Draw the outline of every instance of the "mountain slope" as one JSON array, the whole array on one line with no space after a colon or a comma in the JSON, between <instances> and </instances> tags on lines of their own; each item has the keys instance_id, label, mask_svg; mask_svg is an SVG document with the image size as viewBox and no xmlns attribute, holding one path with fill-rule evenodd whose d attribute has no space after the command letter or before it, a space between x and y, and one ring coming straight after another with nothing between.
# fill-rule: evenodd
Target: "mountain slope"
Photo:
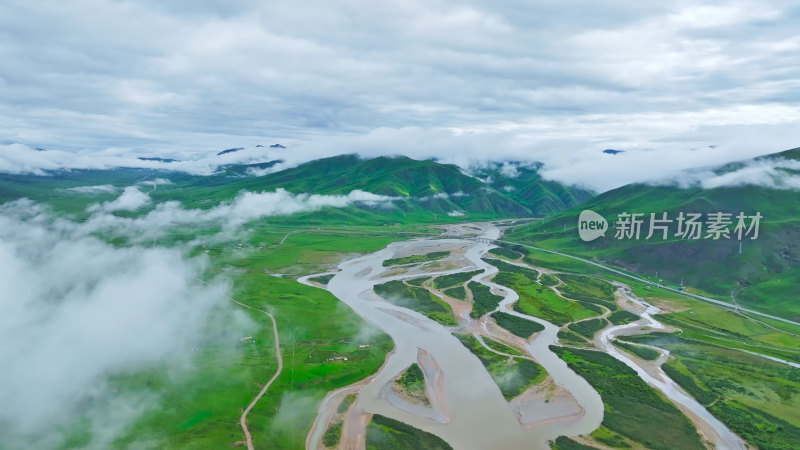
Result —
<instances>
[{"instance_id":1,"label":"mountain slope","mask_svg":"<svg viewBox=\"0 0 800 450\"><path fill-rule=\"evenodd\" d=\"M710 189L636 184L625 186L602 194L573 209L525 228L510 231L507 235L508 240L534 243L538 246L596 258L653 278L656 274L668 284L686 286L729 301L733 300L745 306L793 319L800 319L800 196L796 190L753 185L723 186ZM676 236L677 223L670 224L668 240L662 240L660 234L646 241L650 213L668 212L668 218L675 219L679 213L702 213L705 221L707 213L723 212L735 215L742 212L748 215L762 213L759 236L756 240L742 239L741 254L738 239L713 239L683 240ZM716 168L712 172L717 175L725 175L767 161L775 164L776 173L789 177L796 177L791 168L800 157L800 149L793 150ZM579 240L577 229L578 216L583 209L595 210L609 221L609 229L605 237L589 242ZM615 239L614 222L622 212L646 214L640 240Z\"/></svg>"},{"instance_id":2,"label":"mountain slope","mask_svg":"<svg viewBox=\"0 0 800 450\"><path fill-rule=\"evenodd\" d=\"M539 173L542 166L541 162L530 165L523 164L519 162L508 162L504 163L491 163L485 167L473 169L472 173L479 178L484 179L487 184L528 208L535 217L546 217L580 204L593 197L593 193L587 190L572 186L566 186L555 181L543 179Z\"/></svg>"},{"instance_id":3,"label":"mountain slope","mask_svg":"<svg viewBox=\"0 0 800 450\"><path fill-rule=\"evenodd\" d=\"M112 199L124 187L139 183L155 202L175 200L190 208L208 208L222 201L233 200L241 191L261 192L282 189L298 194L344 195L357 190L395 198L390 207L358 206L360 213L351 218L339 217L340 221L352 220L394 222L400 217L416 220L433 221L450 217L454 220L479 220L515 217L544 216L560 211L589 197L589 193L541 179L537 172L538 168L520 168L518 178L502 177L496 164L493 184L487 184L475 177L465 174L459 167L428 160L416 160L401 156L366 159L353 155L342 155L308 162L289 169L278 170L281 160L249 165L231 165L222 167L213 175L201 176L178 172L143 169L81 170L54 172L48 176L0 174L0 201L7 201L22 197L48 202L68 212L80 214L88 204ZM100 185L112 188L82 196L69 192L69 188ZM336 216L352 216L344 210L325 212ZM166 179L170 183L156 186L150 182L156 179Z\"/></svg>"}]
</instances>

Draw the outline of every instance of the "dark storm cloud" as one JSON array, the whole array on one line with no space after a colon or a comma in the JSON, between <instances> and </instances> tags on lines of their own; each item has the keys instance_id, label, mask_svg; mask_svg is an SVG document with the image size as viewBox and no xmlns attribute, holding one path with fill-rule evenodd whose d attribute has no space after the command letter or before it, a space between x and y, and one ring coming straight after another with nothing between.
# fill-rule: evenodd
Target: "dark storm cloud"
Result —
<instances>
[{"instance_id":1,"label":"dark storm cloud","mask_svg":"<svg viewBox=\"0 0 800 450\"><path fill-rule=\"evenodd\" d=\"M543 160L560 179L607 187L634 180L642 161L672 160L674 151L688 152L679 167L736 159L796 146L797 133L800 40L797 36L798 8L784 1L757 2L511 1L303 2L120 2L88 0L67 2L3 2L0 13L0 142L70 150L92 151L116 148L166 156L196 157L224 148L276 141L292 144L304 159L357 149L374 154L405 152L420 157L482 159L500 157ZM630 150L615 160L613 172L562 176L575 161L602 161L601 149L609 147ZM711 145L726 150L710 155L688 150ZM636 152L647 153L647 158L632 157ZM375 137L391 136L391 143Z\"/></svg>"}]
</instances>

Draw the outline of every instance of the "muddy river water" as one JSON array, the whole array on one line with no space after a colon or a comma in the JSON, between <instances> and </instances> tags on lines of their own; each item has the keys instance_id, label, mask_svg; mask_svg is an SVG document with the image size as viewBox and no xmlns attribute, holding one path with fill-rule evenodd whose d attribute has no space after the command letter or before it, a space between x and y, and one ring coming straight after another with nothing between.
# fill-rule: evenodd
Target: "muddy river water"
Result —
<instances>
[{"instance_id":1,"label":"muddy river water","mask_svg":"<svg viewBox=\"0 0 800 450\"><path fill-rule=\"evenodd\" d=\"M603 418L603 403L598 393L549 349L557 340L558 326L541 319L521 314L508 307L519 299L516 292L487 280L498 270L480 258L494 245L469 241L464 258L468 264L455 269L424 275L438 275L484 269L472 279L492 287L493 293L505 296L498 309L539 323L545 327L526 347L535 360L544 367L555 383L571 395L583 412L573 419L548 421L527 430L523 428L498 387L481 363L446 327L416 312L384 301L373 292L374 285L393 280L413 278L421 275L388 275L382 262L399 254L422 254L448 244L465 245L465 239L418 239L393 243L380 251L341 263L338 271L326 286L330 292L369 322L391 336L396 348L379 372L361 387L355 406L365 412L384 415L438 435L457 449L526 449L549 448L547 442L561 435L573 436L590 433L599 426ZM396 408L380 392L416 359L420 349L438 364L445 381L442 395L450 417L436 420ZM604 351L632 367L647 382L666 394L671 400L692 410L700 419L709 423L716 436L710 436L720 448L744 448L741 440L664 375L662 379L654 378L609 343L615 334L634 324L610 328L602 332L599 339ZM498 239L502 231L492 224L481 224L480 236L489 239ZM309 448L317 449L325 427L316 425L307 442ZM659 325L646 310L641 315L643 321L650 321L653 327ZM333 393L324 400L330 402Z\"/></svg>"}]
</instances>

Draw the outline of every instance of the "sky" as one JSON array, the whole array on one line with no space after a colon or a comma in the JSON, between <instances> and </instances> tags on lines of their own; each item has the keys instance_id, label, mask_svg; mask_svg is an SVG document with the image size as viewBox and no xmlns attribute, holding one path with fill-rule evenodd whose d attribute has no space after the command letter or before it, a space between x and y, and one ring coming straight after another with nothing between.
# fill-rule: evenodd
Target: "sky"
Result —
<instances>
[{"instance_id":1,"label":"sky","mask_svg":"<svg viewBox=\"0 0 800 450\"><path fill-rule=\"evenodd\" d=\"M286 158L298 161L355 151L366 156L397 154L468 164L492 159L543 161L546 177L603 190L630 182L672 175L682 169L717 164L800 146L800 6L791 1L644 2L631 0L593 1L319 1L173 1L7 1L0 3L0 153L12 154L18 167L48 158L17 150L40 147L75 154L71 166L135 155L201 160L229 147L286 144ZM606 148L626 150L615 156L601 153Z\"/></svg>"}]
</instances>

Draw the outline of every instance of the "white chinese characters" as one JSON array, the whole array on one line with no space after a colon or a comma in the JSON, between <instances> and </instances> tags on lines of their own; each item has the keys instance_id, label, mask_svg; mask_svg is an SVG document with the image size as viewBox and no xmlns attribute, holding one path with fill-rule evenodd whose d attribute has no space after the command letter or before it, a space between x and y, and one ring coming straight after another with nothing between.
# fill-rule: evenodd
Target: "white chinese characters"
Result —
<instances>
[{"instance_id":1,"label":"white chinese characters","mask_svg":"<svg viewBox=\"0 0 800 450\"><path fill-rule=\"evenodd\" d=\"M670 236L670 232L675 237L686 240L709 239L715 240L724 239L733 239L742 240L749 237L752 241L758 238L760 222L763 217L759 211L750 216L742 212L735 216L731 213L721 212L706 213L704 218L703 213L689 213L679 212L675 219L669 218L668 212L646 214L622 212L618 215L615 224L615 239L640 239L644 236L645 241L657 236L666 241Z\"/></svg>"}]
</instances>

